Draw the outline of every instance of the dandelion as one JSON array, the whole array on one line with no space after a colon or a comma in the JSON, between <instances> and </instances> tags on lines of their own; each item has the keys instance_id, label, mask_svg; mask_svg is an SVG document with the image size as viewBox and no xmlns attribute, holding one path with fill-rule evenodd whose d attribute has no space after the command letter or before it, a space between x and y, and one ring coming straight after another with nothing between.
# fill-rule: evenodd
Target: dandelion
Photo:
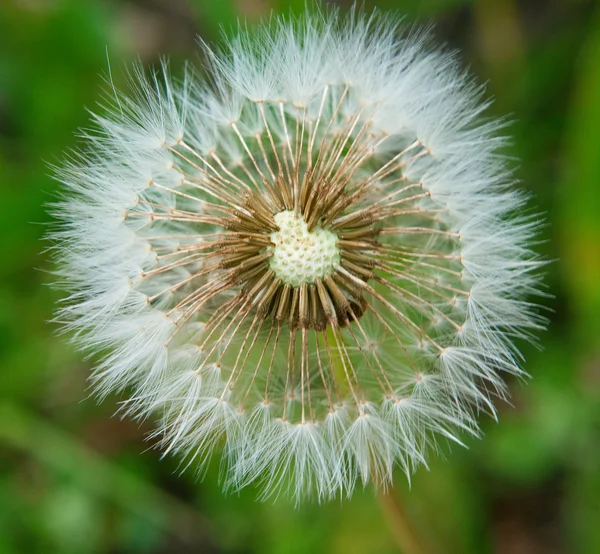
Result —
<instances>
[{"instance_id":1,"label":"dandelion","mask_svg":"<svg viewBox=\"0 0 600 554\"><path fill-rule=\"evenodd\" d=\"M54 234L59 271L70 294L58 317L86 351L104 354L92 378L101 397L111 391L130 391L124 409L140 417L157 416L159 444L202 472L212 455L220 452L224 485L233 490L256 481L268 497L285 491L299 500L312 494L321 499L350 495L359 483L390 484L395 466L410 475L440 438L461 444L463 432L477 435L477 412L495 413L492 398L507 394L502 374L524 375L515 339L528 339L543 323L526 296L537 291L539 261L529 246L536 232L537 220L521 214L525 196L511 189L512 176L498 150L505 140L497 135L502 121L481 121L483 92L450 54L430 47L428 32L403 32L396 20L355 12L346 17L332 11L290 20L272 19L253 33L242 31L219 51L206 50L208 62L204 77L188 67L181 82L170 79L167 67L148 76L136 65L127 95L112 90L105 116L95 115L96 130L85 134L86 152L75 154L58 172L68 191L55 210L63 222Z\"/></svg>"}]
</instances>

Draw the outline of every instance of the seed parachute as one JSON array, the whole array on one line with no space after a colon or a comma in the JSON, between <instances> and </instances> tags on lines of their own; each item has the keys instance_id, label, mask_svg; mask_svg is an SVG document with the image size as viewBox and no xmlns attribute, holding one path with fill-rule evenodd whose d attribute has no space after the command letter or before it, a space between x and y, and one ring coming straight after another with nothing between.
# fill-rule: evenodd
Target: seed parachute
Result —
<instances>
[{"instance_id":1,"label":"seed parachute","mask_svg":"<svg viewBox=\"0 0 600 554\"><path fill-rule=\"evenodd\" d=\"M111 89L106 107L85 136L85 153L76 153L57 171L66 191L55 209L60 224L52 236L61 279L69 295L57 316L85 350L103 354L93 375L100 396L115 390L128 394L125 409L139 417L156 416L160 422L155 436L165 452L178 452L186 464L202 471L214 453L221 452L223 484L234 490L256 481L266 496L287 492L298 500L313 495L320 499L350 495L358 483L390 484L395 466L410 475L440 438L460 444L465 433L477 435L477 412L494 412L493 397L507 394L502 374L523 374L515 339L529 339L543 324L528 296L539 292L539 260L530 247L539 222L523 213L524 195L512 189L512 175L500 153L502 121L481 121L483 92L461 68L453 55L432 47L427 32L405 32L393 17L329 11L293 19L271 19L253 32L243 31L216 52L205 47L208 67L201 72L187 68L181 81L172 80L166 67L148 76L136 65L126 94Z\"/></svg>"}]
</instances>

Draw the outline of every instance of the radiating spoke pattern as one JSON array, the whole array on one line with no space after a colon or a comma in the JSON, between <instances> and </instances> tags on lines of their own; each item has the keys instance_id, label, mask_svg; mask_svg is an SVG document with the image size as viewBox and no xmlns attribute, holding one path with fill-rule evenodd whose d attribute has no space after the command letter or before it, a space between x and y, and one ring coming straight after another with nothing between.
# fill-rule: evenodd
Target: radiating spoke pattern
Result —
<instances>
[{"instance_id":1,"label":"radiating spoke pattern","mask_svg":"<svg viewBox=\"0 0 600 554\"><path fill-rule=\"evenodd\" d=\"M223 451L223 480L234 489L259 480L267 496L287 489L299 499L310 493L322 498L351 493L357 481L389 484L396 464L409 474L435 445L436 436L460 443L459 432L478 433L474 415L480 408L494 413L491 397L506 394L500 372L520 373L520 356L512 341L544 325L523 295L537 292L537 259L527 246L536 229L536 219L518 216L522 196L507 189L511 177L498 153L497 123L477 124L481 91L457 70L450 55L429 50L422 35L401 36L395 24L357 14L343 21L334 13L262 26L254 38L244 32L222 53L209 53L210 85L189 69L182 83L173 83L166 70L149 78L136 68L130 97L115 92L106 117L96 117L100 131L87 137L91 153L74 156L59 173L72 193L56 208L64 223L55 234L62 273L71 296L60 315L87 349L111 349L94 374L100 393L132 386L133 393L124 407L142 416L159 413L162 423L157 432L165 451L181 451L186 462L202 469L216 449Z\"/></svg>"}]
</instances>

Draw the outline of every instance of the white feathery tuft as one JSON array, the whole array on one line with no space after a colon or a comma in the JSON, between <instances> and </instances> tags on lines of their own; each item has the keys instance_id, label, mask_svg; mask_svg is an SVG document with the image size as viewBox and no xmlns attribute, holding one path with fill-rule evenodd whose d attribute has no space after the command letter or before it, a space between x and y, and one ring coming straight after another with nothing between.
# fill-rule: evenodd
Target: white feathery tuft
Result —
<instances>
[{"instance_id":1,"label":"white feathery tuft","mask_svg":"<svg viewBox=\"0 0 600 554\"><path fill-rule=\"evenodd\" d=\"M286 494L298 501L311 496L321 500L351 495L357 485L389 486L397 466L409 477L436 449L438 439L463 445L464 437L479 434L476 417L480 410L496 415L493 398L507 396L506 375L526 376L516 340L532 341L545 324L530 296L541 294L540 259L531 248L541 223L524 212L527 198L514 188L511 170L501 153L505 120L480 121L490 102L453 54L432 46L429 30L406 32L396 17L326 10L294 19L271 18L253 31L242 29L218 51L203 45L208 62L204 73L187 66L182 81L172 80L166 63L148 76L139 63L129 73L128 93L111 90L92 130L84 131L85 151L73 153L56 172L65 192L53 211L60 222L52 236L60 283L69 293L56 315L84 351L102 355L92 377L98 394L125 390L124 411L138 418L159 415L158 442L166 454L173 452L202 472L213 455L221 452L223 485L232 491L257 482L264 498Z\"/></svg>"}]
</instances>

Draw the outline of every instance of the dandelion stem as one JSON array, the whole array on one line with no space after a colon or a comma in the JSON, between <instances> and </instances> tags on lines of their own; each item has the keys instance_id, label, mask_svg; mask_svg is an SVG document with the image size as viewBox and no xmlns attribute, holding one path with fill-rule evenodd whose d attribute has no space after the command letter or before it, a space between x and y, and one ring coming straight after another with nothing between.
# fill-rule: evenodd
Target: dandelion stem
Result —
<instances>
[{"instance_id":1,"label":"dandelion stem","mask_svg":"<svg viewBox=\"0 0 600 554\"><path fill-rule=\"evenodd\" d=\"M396 543L403 554L433 554L435 551L426 543L418 532L406 511L402 501L395 492L392 486L386 490L380 489L378 493L378 498L383 512L385 516L390 530Z\"/></svg>"}]
</instances>

